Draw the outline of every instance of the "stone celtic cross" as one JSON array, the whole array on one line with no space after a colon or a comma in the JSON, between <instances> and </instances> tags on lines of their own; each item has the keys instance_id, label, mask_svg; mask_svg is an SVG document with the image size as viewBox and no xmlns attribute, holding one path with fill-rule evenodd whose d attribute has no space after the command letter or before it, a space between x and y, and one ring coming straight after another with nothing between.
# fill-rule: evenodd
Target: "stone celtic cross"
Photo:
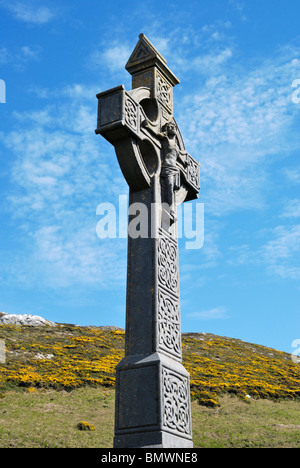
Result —
<instances>
[{"instance_id":1,"label":"stone celtic cross","mask_svg":"<svg viewBox=\"0 0 300 468\"><path fill-rule=\"evenodd\" d=\"M116 369L116 395L114 448L137 447L192 447L189 375L182 364L177 227L176 207L183 202L197 198L200 186L199 165L186 151L180 132L173 115L173 87L180 82L166 65L166 61L145 36L140 34L138 42L126 65L126 69L132 76L132 90L126 91L122 85L98 94L98 116L96 133L100 134L114 146L121 170L129 186L129 227L132 220L146 210L146 228L140 229L140 235L128 235L128 251L125 356Z\"/></svg>"}]
</instances>

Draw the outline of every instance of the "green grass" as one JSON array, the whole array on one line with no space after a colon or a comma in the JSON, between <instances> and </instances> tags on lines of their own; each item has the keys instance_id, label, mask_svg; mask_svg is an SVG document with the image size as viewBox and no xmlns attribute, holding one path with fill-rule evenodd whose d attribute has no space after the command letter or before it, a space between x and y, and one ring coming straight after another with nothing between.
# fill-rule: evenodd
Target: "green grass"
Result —
<instances>
[{"instance_id":1,"label":"green grass","mask_svg":"<svg viewBox=\"0 0 300 468\"><path fill-rule=\"evenodd\" d=\"M0 365L0 447L50 447L86 447L111 448L113 443L115 366L124 355L124 332L96 327L80 327L69 325L54 327L5 326L0 326L0 339L4 340L6 349L6 362ZM300 447L299 437L300 421L300 365L293 362L289 354L239 340L208 334L185 334L182 339L183 345L183 364L190 372L194 447ZM83 420L97 430L78 430L78 424Z\"/></svg>"},{"instance_id":2,"label":"green grass","mask_svg":"<svg viewBox=\"0 0 300 468\"><path fill-rule=\"evenodd\" d=\"M205 408L194 403L192 406L194 446L204 448L300 448L299 434L300 430L300 405L292 401L286 401L276 402L268 400L253 400L249 405L236 397L224 396L221 399L221 403L219 409L213 409Z\"/></svg>"},{"instance_id":3,"label":"green grass","mask_svg":"<svg viewBox=\"0 0 300 468\"><path fill-rule=\"evenodd\" d=\"M0 400L0 448L111 448L113 443L114 417L114 389L85 387L73 390L69 392L40 389L30 393L25 389L18 391L14 390L6 393L4 398ZM299 448L300 412L300 405L292 401L286 401L276 402L268 400L253 400L249 405L236 397L226 395L220 398L220 407L216 409L206 408L193 401L192 406L193 436L194 448ZM95 431L79 431L77 425L82 419L95 427Z\"/></svg>"},{"instance_id":4,"label":"green grass","mask_svg":"<svg viewBox=\"0 0 300 468\"><path fill-rule=\"evenodd\" d=\"M111 447L114 427L114 390L108 389L87 387L74 390L70 392L40 389L34 392L22 391L8 391L0 402L0 448L7 448L97 448ZM96 431L80 431L77 426L83 420L96 427Z\"/></svg>"}]
</instances>

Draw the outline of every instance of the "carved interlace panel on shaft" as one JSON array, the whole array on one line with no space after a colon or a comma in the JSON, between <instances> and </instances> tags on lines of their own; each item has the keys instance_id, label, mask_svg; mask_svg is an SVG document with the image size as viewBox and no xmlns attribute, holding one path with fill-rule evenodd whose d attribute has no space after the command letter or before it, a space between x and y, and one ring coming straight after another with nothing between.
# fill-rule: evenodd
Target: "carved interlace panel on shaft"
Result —
<instances>
[{"instance_id":1,"label":"carved interlace panel on shaft","mask_svg":"<svg viewBox=\"0 0 300 468\"><path fill-rule=\"evenodd\" d=\"M177 250L177 246L175 242L167 235L163 235L161 229L160 234L158 248L158 277L159 285L165 288L172 293L178 295L179 283L178 267Z\"/></svg>"},{"instance_id":2,"label":"carved interlace panel on shaft","mask_svg":"<svg viewBox=\"0 0 300 468\"><path fill-rule=\"evenodd\" d=\"M163 378L163 426L168 429L189 435L191 434L190 408L189 401L189 382L188 378L169 370L170 369L162 368Z\"/></svg>"},{"instance_id":3,"label":"carved interlace panel on shaft","mask_svg":"<svg viewBox=\"0 0 300 468\"><path fill-rule=\"evenodd\" d=\"M158 344L159 349L181 360L181 342L180 319L179 284L178 261L178 255L177 244L168 233L166 235L161 228L158 243L158 311L157 322Z\"/></svg>"},{"instance_id":4,"label":"carved interlace panel on shaft","mask_svg":"<svg viewBox=\"0 0 300 468\"><path fill-rule=\"evenodd\" d=\"M162 290L158 289L158 330L159 348L181 359L181 347L180 324L180 309L179 300L177 300L173 297L167 294Z\"/></svg>"}]
</instances>

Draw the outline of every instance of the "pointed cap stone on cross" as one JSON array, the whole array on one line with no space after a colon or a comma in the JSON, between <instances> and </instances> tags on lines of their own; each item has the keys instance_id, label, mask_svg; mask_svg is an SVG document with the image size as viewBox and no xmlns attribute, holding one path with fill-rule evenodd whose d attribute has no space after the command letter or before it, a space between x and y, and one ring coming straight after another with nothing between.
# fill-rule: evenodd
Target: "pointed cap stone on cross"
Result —
<instances>
[{"instance_id":1,"label":"pointed cap stone on cross","mask_svg":"<svg viewBox=\"0 0 300 468\"><path fill-rule=\"evenodd\" d=\"M167 61L165 59L157 50L145 35L142 32L139 36L139 40L130 57L125 67L128 72L132 75L132 88L135 89L143 86L149 88L151 92L151 97L159 100L169 115L173 115L173 87L181 82L166 65Z\"/></svg>"},{"instance_id":2,"label":"pointed cap stone on cross","mask_svg":"<svg viewBox=\"0 0 300 468\"><path fill-rule=\"evenodd\" d=\"M165 74L168 79L173 86L180 83L179 79L176 77L166 65L167 61L157 50L145 35L142 32L139 36L139 40L128 61L125 67L128 72L133 75L142 70L155 66L161 70L163 74Z\"/></svg>"}]
</instances>

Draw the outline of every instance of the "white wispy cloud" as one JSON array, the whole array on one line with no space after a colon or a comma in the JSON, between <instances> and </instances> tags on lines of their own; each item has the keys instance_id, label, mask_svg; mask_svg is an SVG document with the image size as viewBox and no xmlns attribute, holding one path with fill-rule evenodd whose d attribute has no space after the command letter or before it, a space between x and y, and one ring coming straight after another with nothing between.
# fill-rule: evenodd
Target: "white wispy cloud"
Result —
<instances>
[{"instance_id":1,"label":"white wispy cloud","mask_svg":"<svg viewBox=\"0 0 300 468\"><path fill-rule=\"evenodd\" d=\"M16 19L27 23L36 24L43 24L47 23L55 17L55 13L49 7L41 6L36 7L35 5L29 5L28 2L26 4L21 2L10 1L10 2L5 1L1 1L0 6L8 10Z\"/></svg>"},{"instance_id":2,"label":"white wispy cloud","mask_svg":"<svg viewBox=\"0 0 300 468\"><path fill-rule=\"evenodd\" d=\"M9 61L10 57L10 55L8 49L5 47L1 47L0 50L0 64L5 64Z\"/></svg>"},{"instance_id":3,"label":"white wispy cloud","mask_svg":"<svg viewBox=\"0 0 300 468\"><path fill-rule=\"evenodd\" d=\"M229 22L216 21L197 30L177 28L170 29L163 43L163 53L171 69L184 85L185 93L174 88L174 107L175 115L185 142L186 148L195 158L201 161L201 169L207 213L211 212L218 216L239 210L263 208L268 202L265 189L269 182L269 169L272 163L272 158L278 159L300 148L300 142L296 130L300 107L292 103L292 81L300 76L299 46L292 44L286 44L279 48L269 57L244 61ZM161 24L154 22L151 26L145 28L145 33L157 48L163 35ZM233 6L241 13L246 9L242 2L233 2Z\"/></svg>"},{"instance_id":4,"label":"white wispy cloud","mask_svg":"<svg viewBox=\"0 0 300 468\"><path fill-rule=\"evenodd\" d=\"M125 243L114 239L100 241L95 236L95 231L91 225L88 229L86 221L82 216L83 227L75 224L73 219L68 220L72 223L71 229L67 229L66 225L51 225L42 227L34 233L33 237L36 244L34 258L34 264L42 266L39 270L40 278L44 280L47 285L57 288L65 287L76 284L81 285L92 285L106 288L125 282L126 262L126 248ZM119 260L123 257L123 261Z\"/></svg>"},{"instance_id":5,"label":"white wispy cloud","mask_svg":"<svg viewBox=\"0 0 300 468\"><path fill-rule=\"evenodd\" d=\"M231 5L237 12L239 16L241 21L244 22L248 21L247 17L245 13L245 6L244 2L242 2L235 0L229 0L229 5Z\"/></svg>"},{"instance_id":6,"label":"white wispy cloud","mask_svg":"<svg viewBox=\"0 0 300 468\"><path fill-rule=\"evenodd\" d=\"M281 51L273 58L246 69L241 65L237 65L231 69L225 62L217 75L213 72L204 82L196 93L184 97L178 106L180 127L188 150L201 161L201 170L203 178L206 182L206 192L209 203L206 208L216 214L225 213L239 209L259 208L265 204L265 188L267 183L268 169L272 162L272 157L283 157L292 149L299 148L300 144L297 134L292 128L299 117L298 107L291 103L291 77L300 74L299 64L293 60L300 50L287 48ZM185 110L181 116L181 109Z\"/></svg>"},{"instance_id":7,"label":"white wispy cloud","mask_svg":"<svg viewBox=\"0 0 300 468\"><path fill-rule=\"evenodd\" d=\"M199 71L203 73L211 73L216 70L223 65L231 58L233 54L232 50L228 47L225 48L215 52L214 54L210 53L197 57L192 60L190 60L186 63L186 67L191 70L195 70Z\"/></svg>"},{"instance_id":8,"label":"white wispy cloud","mask_svg":"<svg viewBox=\"0 0 300 468\"><path fill-rule=\"evenodd\" d=\"M291 218L300 217L300 199L293 199L289 200L284 204L282 212L281 217Z\"/></svg>"},{"instance_id":9,"label":"white wispy cloud","mask_svg":"<svg viewBox=\"0 0 300 468\"><path fill-rule=\"evenodd\" d=\"M287 179L290 185L291 184L296 184L300 183L300 168L286 168L283 170L283 174Z\"/></svg>"},{"instance_id":10,"label":"white wispy cloud","mask_svg":"<svg viewBox=\"0 0 300 468\"><path fill-rule=\"evenodd\" d=\"M300 279L300 223L292 226L277 226L270 235L271 239L263 245L258 253L264 261L270 273L283 278L296 280Z\"/></svg>"},{"instance_id":11,"label":"white wispy cloud","mask_svg":"<svg viewBox=\"0 0 300 468\"><path fill-rule=\"evenodd\" d=\"M234 266L244 265L247 264L248 266L253 263L253 256L255 259L255 253L253 252L248 244L242 244L238 245L232 246L229 248L229 252L230 256L227 260L228 264Z\"/></svg>"},{"instance_id":12,"label":"white wispy cloud","mask_svg":"<svg viewBox=\"0 0 300 468\"><path fill-rule=\"evenodd\" d=\"M25 58L36 60L37 59L39 54L39 50L35 49L35 50L28 46L23 46L21 49L21 50Z\"/></svg>"},{"instance_id":13,"label":"white wispy cloud","mask_svg":"<svg viewBox=\"0 0 300 468\"><path fill-rule=\"evenodd\" d=\"M0 64L5 64L11 65L18 71L23 71L29 62L40 60L41 55L41 46L31 46L26 45L10 50L5 47L0 48Z\"/></svg>"},{"instance_id":14,"label":"white wispy cloud","mask_svg":"<svg viewBox=\"0 0 300 468\"><path fill-rule=\"evenodd\" d=\"M121 271L120 258L126 257L123 243L114 246L123 256L110 257L95 235L96 222L95 211L98 204L118 198L119 193L128 193L112 148L94 135L96 120L96 94L99 90L76 82L63 89L37 89L35 93L46 100L59 95L62 99L45 105L38 110L14 115L18 128L0 136L2 143L15 158L12 168L12 179L14 190L6 196L12 215L22 220L23 234L32 241L30 257L38 270L39 261L43 268L43 276L55 283L55 278L64 278L62 284L74 281L75 276L93 282L95 278L111 279ZM281 50L274 57L246 68L242 65L230 66L235 53L234 47L220 39L226 28L213 26L193 37L186 31L184 41L191 39L195 48L203 35L208 34L205 53L195 58L199 82L190 94L177 97L177 118L188 151L201 162L202 179L206 182L199 200L205 199L206 216L221 216L241 210L265 207L267 203L265 191L268 169L273 154L277 156L296 148L298 143L289 130L296 121L298 108L291 101L291 80L299 71L300 62L295 60L298 49L290 47ZM297 267L288 242L298 242L297 226L291 230L284 226L270 231L270 236L261 248L260 253L269 269L280 275L297 276ZM220 227L206 223L204 244L199 264L187 265L183 275L187 278L192 267L203 271L216 266L223 256L220 244ZM108 47L90 55L90 64L103 70L104 65L112 71L117 68L123 68L131 52L125 43L120 47L110 42ZM183 70L182 45L174 52L182 37L177 31L177 43L175 31L164 47ZM251 246L239 250L239 263L244 263ZM285 176L297 180L299 170L286 169ZM223 309L212 309L210 316L227 315ZM296 213L297 206L290 201L286 214ZM24 57L32 58L32 48L22 50ZM213 34L215 43L220 41L216 50L210 49ZM182 79L188 79L191 73L189 68ZM21 277L25 261L18 271ZM107 278L103 278L102 271L108 271ZM203 318L209 311L199 311ZM207 68L200 74L203 64ZM116 269L113 274L112 259ZM3 49L3 60L7 57Z\"/></svg>"},{"instance_id":15,"label":"white wispy cloud","mask_svg":"<svg viewBox=\"0 0 300 468\"><path fill-rule=\"evenodd\" d=\"M217 307L206 310L194 312L187 314L188 317L197 319L206 320L212 320L229 319L230 317L228 314L228 310L227 308L223 306L218 306L220 307Z\"/></svg>"},{"instance_id":16,"label":"white wispy cloud","mask_svg":"<svg viewBox=\"0 0 300 468\"><path fill-rule=\"evenodd\" d=\"M229 265L235 267L254 268L259 272L267 273L267 279L278 280L279 279L296 280L300 280L300 224L293 224L295 218L300 217L299 207L294 207L292 202L289 209L278 217L287 220L287 224L263 229L255 233L252 237L256 237L253 242L234 245L229 248L225 260Z\"/></svg>"},{"instance_id":17,"label":"white wispy cloud","mask_svg":"<svg viewBox=\"0 0 300 468\"><path fill-rule=\"evenodd\" d=\"M23 248L21 253L11 262L4 267L5 272L1 271L1 276L18 278L19 282L46 284L53 287L66 287L71 284L100 285L105 287L125 280L126 258L126 242L121 239L99 239L96 234L97 217L96 210L98 203L117 200L119 193L127 193L127 189L112 148L108 151L103 149L105 142L97 137L94 132L96 121L96 99L93 93L94 105L82 95L77 84L62 91L63 100L44 107L37 111L14 113L15 122L22 127L22 132L12 130L6 134L0 132L0 139L7 153L13 156L11 175L12 189L6 196L6 210L16 225L19 241ZM74 99L73 89L77 90L77 100Z\"/></svg>"},{"instance_id":18,"label":"white wispy cloud","mask_svg":"<svg viewBox=\"0 0 300 468\"><path fill-rule=\"evenodd\" d=\"M181 80L191 84L191 92L174 96L175 115L188 151L201 162L202 188L199 201L204 201L207 219L247 210L264 210L268 213L270 177L272 163L300 147L299 139L294 129L299 118L299 108L292 103L292 80L300 75L299 48L294 45L283 46L266 59L254 60L246 64L236 58L239 52L234 40L230 35L231 24L217 23L207 25L198 31L185 31L174 29L164 38L157 23L143 29L145 33L173 66L172 70ZM259 255L259 262L264 259L264 266L270 270L270 265L279 267L272 269L273 273L281 271L279 258L271 260L271 246L280 243L277 228L271 228L268 233L269 237L259 247L257 238L254 246L243 242L242 246L233 246L229 252L236 257L231 263L242 265L254 262L253 251ZM198 263L193 265L188 262L183 269L184 278L188 278L192 272L203 270L217 265L222 257L220 242L222 225L208 230L206 223L204 243ZM298 208L295 201L287 201L285 216L296 216ZM284 175L295 183L299 181L299 170L286 168ZM108 57L113 56L114 47L99 53L99 63ZM244 5L240 2L233 2L242 16ZM285 260L286 274L288 264L292 265L292 255ZM119 65L123 67L125 56ZM291 272L296 272L291 265Z\"/></svg>"},{"instance_id":19,"label":"white wispy cloud","mask_svg":"<svg viewBox=\"0 0 300 468\"><path fill-rule=\"evenodd\" d=\"M110 72L115 73L124 72L124 67L128 60L130 56L132 51L128 45L119 43L115 43L104 49L100 44L99 49L91 52L87 60L87 65L95 69L109 70Z\"/></svg>"},{"instance_id":20,"label":"white wispy cloud","mask_svg":"<svg viewBox=\"0 0 300 468\"><path fill-rule=\"evenodd\" d=\"M226 38L224 27L219 29L224 41L214 50L212 46L212 34L218 42L218 27L211 25L201 32L207 35L206 46L206 54L192 60L197 60L199 67L195 67L199 81L191 80L191 94L182 96L177 105L174 99L176 116L188 151L201 162L202 188L200 192L200 201L204 201L205 205L206 220L224 218L227 214L249 211L264 210L265 216L274 211L274 198L269 198L273 183L272 177L272 164L280 159L288 166L284 161L287 156L300 149L299 137L296 129L299 122L299 107L292 103L292 82L294 78L300 76L299 49L296 45L286 45L275 51L273 56L261 61L256 60L246 65L236 59L236 45ZM299 233L297 225L275 226L269 227L265 235L252 237L250 244L243 239L241 245L234 245L225 253L220 245L220 240L224 234L223 225L215 225L210 233L206 228L204 244L199 259L200 264L215 267L221 259L237 266L249 265L265 269L274 277L293 279L299 279ZM294 197L290 201L286 191L286 201L280 216L288 221L299 215L299 200ZM286 180L293 184L299 183L299 167L285 167L283 171ZM178 78L190 80L189 68L185 69L185 62L179 58L177 64L184 75ZM214 252L222 252L222 256L217 257L211 262L205 260L205 250L208 254L212 246ZM201 73L201 62L206 65ZM199 275L200 265L197 270Z\"/></svg>"},{"instance_id":21,"label":"white wispy cloud","mask_svg":"<svg viewBox=\"0 0 300 468\"><path fill-rule=\"evenodd\" d=\"M146 23L143 29L143 31L160 53L165 57L168 65L179 79L181 78L185 79L184 75L197 76L201 73L205 74L217 73L221 66L230 61L233 54L233 41L228 37L227 33L231 26L230 21L217 21L212 24L208 24L198 29L183 29L177 26L168 30L166 34L162 33L163 28L159 21L154 21L150 25Z\"/></svg>"}]
</instances>

